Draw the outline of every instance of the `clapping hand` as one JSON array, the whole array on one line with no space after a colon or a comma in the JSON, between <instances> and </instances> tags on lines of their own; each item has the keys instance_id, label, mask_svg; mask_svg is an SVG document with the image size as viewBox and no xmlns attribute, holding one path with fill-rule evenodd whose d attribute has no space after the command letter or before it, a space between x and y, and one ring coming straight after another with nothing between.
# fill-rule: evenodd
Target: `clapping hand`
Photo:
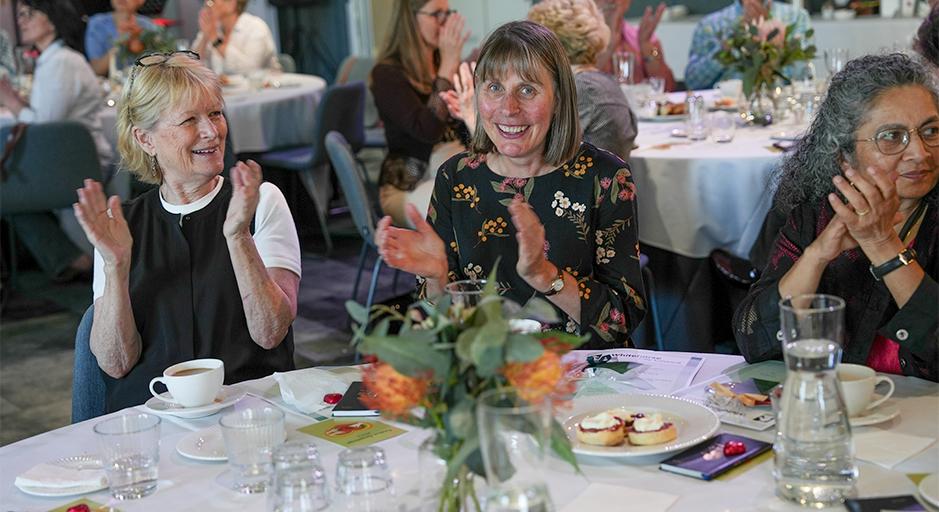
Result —
<instances>
[{"instance_id":1,"label":"clapping hand","mask_svg":"<svg viewBox=\"0 0 939 512\"><path fill-rule=\"evenodd\" d=\"M454 89L439 93L453 118L462 120L472 135L475 128L476 117L474 96L475 98L474 74L476 66L475 62L468 64L464 62L460 64L458 73L453 75Z\"/></svg>"},{"instance_id":2,"label":"clapping hand","mask_svg":"<svg viewBox=\"0 0 939 512\"><path fill-rule=\"evenodd\" d=\"M651 6L647 6L640 22L639 31L639 39L640 45L651 45L654 33L666 9L664 2L660 2L653 12Z\"/></svg>"},{"instance_id":3,"label":"clapping hand","mask_svg":"<svg viewBox=\"0 0 939 512\"><path fill-rule=\"evenodd\" d=\"M79 201L73 204L73 210L77 219L88 239L101 255L106 267L116 268L121 267L129 268L133 239L122 211L120 198L115 195L106 199L100 182L89 179L85 179L83 188L77 190Z\"/></svg>"},{"instance_id":4,"label":"clapping hand","mask_svg":"<svg viewBox=\"0 0 939 512\"><path fill-rule=\"evenodd\" d=\"M213 11L210 7L207 6L200 9L198 22L200 30L203 35L203 40L211 44L214 41L218 38L218 32L217 21Z\"/></svg>"},{"instance_id":5,"label":"clapping hand","mask_svg":"<svg viewBox=\"0 0 939 512\"><path fill-rule=\"evenodd\" d=\"M903 217L898 213L899 199L896 188L897 172L889 172L873 167L868 167L866 172L859 172L849 165L843 163L844 175L832 178L835 186L847 200L846 204L835 193L829 194L828 199L838 218L844 223L849 234L862 248L884 244L897 236L893 226Z\"/></svg>"},{"instance_id":6,"label":"clapping hand","mask_svg":"<svg viewBox=\"0 0 939 512\"><path fill-rule=\"evenodd\" d=\"M251 236L250 226L256 212L260 195L259 190L262 180L261 166L252 160L245 162L238 161L230 171L230 179L233 189L232 196L223 227L223 233L226 238L242 235Z\"/></svg>"},{"instance_id":7,"label":"clapping hand","mask_svg":"<svg viewBox=\"0 0 939 512\"><path fill-rule=\"evenodd\" d=\"M449 78L452 75L456 73L462 56L463 45L469 37L469 31L464 32L465 18L458 13L453 13L448 18L439 32L438 41L438 47L440 55L440 64L438 70L438 76Z\"/></svg>"},{"instance_id":8,"label":"clapping hand","mask_svg":"<svg viewBox=\"0 0 939 512\"><path fill-rule=\"evenodd\" d=\"M743 20L747 23L754 23L761 19L766 19L769 15L769 10L764 0L742 0L743 14Z\"/></svg>"},{"instance_id":9,"label":"clapping hand","mask_svg":"<svg viewBox=\"0 0 939 512\"><path fill-rule=\"evenodd\" d=\"M379 221L375 235L375 240L379 253L386 263L394 268L430 279L435 279L443 283L447 282L448 266L444 243L431 226L413 204L406 204L406 214L416 229L412 230L391 226L391 217L386 216Z\"/></svg>"},{"instance_id":10,"label":"clapping hand","mask_svg":"<svg viewBox=\"0 0 939 512\"><path fill-rule=\"evenodd\" d=\"M547 287L547 283L539 282L539 278L545 278L545 268L550 265L545 256L545 229L537 215L528 203L518 195L508 207L516 233L516 238L518 246L518 257L516 269L520 277L537 290L542 290Z\"/></svg>"}]
</instances>

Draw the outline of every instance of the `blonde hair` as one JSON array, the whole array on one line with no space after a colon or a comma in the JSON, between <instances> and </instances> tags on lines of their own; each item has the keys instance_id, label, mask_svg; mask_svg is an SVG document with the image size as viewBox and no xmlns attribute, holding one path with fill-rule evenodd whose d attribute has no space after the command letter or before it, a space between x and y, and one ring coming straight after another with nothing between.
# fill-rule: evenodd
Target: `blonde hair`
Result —
<instances>
[{"instance_id":1,"label":"blonde hair","mask_svg":"<svg viewBox=\"0 0 939 512\"><path fill-rule=\"evenodd\" d=\"M544 0L530 8L527 19L545 26L556 34L566 52L572 65L595 65L598 56L608 45L611 35L611 31L593 0Z\"/></svg>"},{"instance_id":2,"label":"blonde hair","mask_svg":"<svg viewBox=\"0 0 939 512\"><path fill-rule=\"evenodd\" d=\"M387 64L398 64L403 67L406 75L413 86L421 92L430 92L436 70L429 67L427 62L422 56L422 49L426 43L422 39L415 13L426 4L428 0L396 0L390 30L378 58L377 62ZM435 61L439 55L435 50Z\"/></svg>"},{"instance_id":3,"label":"blonde hair","mask_svg":"<svg viewBox=\"0 0 939 512\"><path fill-rule=\"evenodd\" d=\"M526 81L538 82L538 69L544 69L552 79L555 93L555 104L550 127L547 133L543 157L546 163L557 166L573 158L581 145L582 135L578 115L576 90L570 63L558 38L545 27L530 21L517 21L504 24L493 31L485 40L480 51L474 76L477 87L491 79L501 80L513 71ZM476 128L471 143L473 152L482 154L497 151L495 145L485 132L481 116L477 116Z\"/></svg>"},{"instance_id":4,"label":"blonde hair","mask_svg":"<svg viewBox=\"0 0 939 512\"><path fill-rule=\"evenodd\" d=\"M192 104L205 98L212 98L224 105L221 87L217 75L199 61L185 54L172 54L164 63L145 67L135 66L125 84L118 108L117 124L118 150L121 156L121 166L134 174L143 182L161 185L164 175L155 160L141 148L135 139L133 132L135 127L147 131L153 130L163 114L174 106Z\"/></svg>"}]
</instances>

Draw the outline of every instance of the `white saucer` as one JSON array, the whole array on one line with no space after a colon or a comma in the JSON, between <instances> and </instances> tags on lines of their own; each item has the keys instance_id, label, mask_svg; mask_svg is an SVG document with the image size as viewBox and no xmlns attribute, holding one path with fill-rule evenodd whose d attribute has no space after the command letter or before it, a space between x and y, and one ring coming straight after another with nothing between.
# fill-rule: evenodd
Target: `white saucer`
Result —
<instances>
[{"instance_id":1,"label":"white saucer","mask_svg":"<svg viewBox=\"0 0 939 512\"><path fill-rule=\"evenodd\" d=\"M144 404L144 407L151 412L158 414L167 414L183 418L197 418L207 416L215 413L224 408L232 405L245 396L245 393L224 385L213 403L197 407L186 407L163 401L153 397ZM171 396L167 391L160 395L169 399Z\"/></svg>"},{"instance_id":2,"label":"white saucer","mask_svg":"<svg viewBox=\"0 0 939 512\"><path fill-rule=\"evenodd\" d=\"M216 425L205 429L188 434L179 441L176 446L176 451L181 455L188 458L200 461L219 462L223 462L228 460L223 438L219 426Z\"/></svg>"},{"instance_id":3,"label":"white saucer","mask_svg":"<svg viewBox=\"0 0 939 512\"><path fill-rule=\"evenodd\" d=\"M97 484L81 485L70 487L59 487L59 488L18 485L14 481L14 485L23 492L30 495L40 497L65 497L91 493L107 488L107 484ZM96 456L86 455L74 456L66 457L50 463L68 468L81 469L102 469L102 463Z\"/></svg>"},{"instance_id":4,"label":"white saucer","mask_svg":"<svg viewBox=\"0 0 939 512\"><path fill-rule=\"evenodd\" d=\"M900 412L899 407L894 403L888 401L875 408L860 415L849 418L849 422L852 427L859 427L877 424L891 420L898 416Z\"/></svg>"},{"instance_id":5,"label":"white saucer","mask_svg":"<svg viewBox=\"0 0 939 512\"><path fill-rule=\"evenodd\" d=\"M925 501L934 506L939 507L939 473L934 473L923 478L918 486L919 494Z\"/></svg>"}]
</instances>

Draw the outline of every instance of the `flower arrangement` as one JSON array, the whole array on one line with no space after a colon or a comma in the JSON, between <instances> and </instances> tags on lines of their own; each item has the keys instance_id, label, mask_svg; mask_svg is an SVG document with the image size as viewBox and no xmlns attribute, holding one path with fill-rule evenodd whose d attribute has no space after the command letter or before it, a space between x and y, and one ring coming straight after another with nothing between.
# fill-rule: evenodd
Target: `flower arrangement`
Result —
<instances>
[{"instance_id":1,"label":"flower arrangement","mask_svg":"<svg viewBox=\"0 0 939 512\"><path fill-rule=\"evenodd\" d=\"M145 53L156 52L169 52L175 50L175 44L164 29L160 27L149 30L142 29L139 25L134 24L128 27L128 31L123 33L114 41L115 57L118 64L122 66L133 64L136 58Z\"/></svg>"},{"instance_id":2,"label":"flower arrangement","mask_svg":"<svg viewBox=\"0 0 939 512\"><path fill-rule=\"evenodd\" d=\"M785 25L780 21L772 18L761 18L751 23L741 22L736 24L722 36L722 46L716 56L718 61L728 67L742 73L743 91L747 98L752 98L755 93L759 93L778 81L787 84L792 81L782 73L786 67L801 61L810 61L815 58L816 48L813 44L804 45L806 41L812 38L814 30L809 28L803 36L794 33L795 24Z\"/></svg>"},{"instance_id":3,"label":"flower arrangement","mask_svg":"<svg viewBox=\"0 0 939 512\"><path fill-rule=\"evenodd\" d=\"M521 307L498 295L494 272L487 279L479 304L465 310L445 296L433 303L424 301L413 304L404 312L381 306L374 307L372 312L351 301L347 302L347 310L358 325L355 340L357 350L373 362L364 372L362 402L397 420L436 431L434 453L447 463L447 473L441 487L439 510L459 511L469 498L479 509L472 483L472 474L485 477L476 425L476 401L483 392L492 389L514 388L520 397L532 404L548 399L555 403L572 394L574 383L567 378L567 370L560 356L583 343L583 339L564 332L515 332L510 325L512 319L537 319L543 322L557 322L557 315L549 303L537 297ZM555 419L550 434L552 451L576 468L576 460L564 430ZM397 334L388 333L392 322L401 323ZM374 328L366 334L366 325L375 322Z\"/></svg>"}]
</instances>

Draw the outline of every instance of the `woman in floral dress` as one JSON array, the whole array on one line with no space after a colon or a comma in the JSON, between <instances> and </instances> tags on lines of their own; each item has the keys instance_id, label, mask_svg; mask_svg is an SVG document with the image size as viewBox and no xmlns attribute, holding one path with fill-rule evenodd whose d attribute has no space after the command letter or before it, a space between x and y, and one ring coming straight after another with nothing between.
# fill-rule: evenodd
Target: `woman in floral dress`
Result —
<instances>
[{"instance_id":1,"label":"woman in floral dress","mask_svg":"<svg viewBox=\"0 0 939 512\"><path fill-rule=\"evenodd\" d=\"M583 142L577 114L575 87L566 53L553 32L533 22L511 22L495 30L482 46L475 72L477 119L471 150L447 161L439 171L426 221L413 206L407 212L416 230L392 227L390 218L381 219L376 237L380 253L389 265L419 275L426 296L440 295L448 281L486 277L498 261L497 282L507 297L522 304L535 295L547 298L563 317L568 331L591 335L584 348L628 347L630 334L646 312L639 264L635 191L628 166L617 156Z\"/></svg>"}]
</instances>

